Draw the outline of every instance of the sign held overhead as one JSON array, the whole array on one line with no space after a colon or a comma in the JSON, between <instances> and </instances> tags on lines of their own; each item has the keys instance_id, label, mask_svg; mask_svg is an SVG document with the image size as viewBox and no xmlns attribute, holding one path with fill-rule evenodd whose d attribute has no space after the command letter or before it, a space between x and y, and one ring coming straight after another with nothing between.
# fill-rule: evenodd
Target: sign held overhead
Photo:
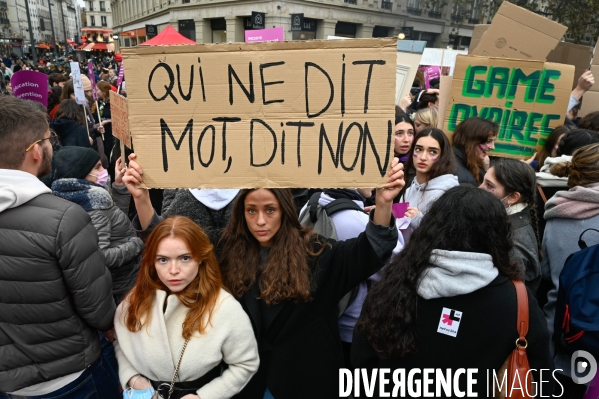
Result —
<instances>
[{"instance_id":1,"label":"sign held overhead","mask_svg":"<svg viewBox=\"0 0 599 399\"><path fill-rule=\"evenodd\" d=\"M123 49L127 70L136 71L128 74L128 102L129 122L138 159L144 170L144 180L148 187L175 188L312 187L368 187L384 185L393 154L395 75L397 51L395 39L361 39L342 41L333 41L252 43Z\"/></svg>"}]
</instances>

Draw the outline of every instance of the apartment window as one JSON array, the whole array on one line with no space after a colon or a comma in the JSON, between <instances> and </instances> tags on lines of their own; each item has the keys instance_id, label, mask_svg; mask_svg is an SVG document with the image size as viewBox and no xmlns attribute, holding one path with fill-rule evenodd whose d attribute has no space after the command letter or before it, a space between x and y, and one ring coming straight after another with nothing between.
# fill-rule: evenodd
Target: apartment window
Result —
<instances>
[{"instance_id":1,"label":"apartment window","mask_svg":"<svg viewBox=\"0 0 599 399\"><path fill-rule=\"evenodd\" d=\"M43 31L47 30L45 28L45 22L43 18L40 18L40 29Z\"/></svg>"},{"instance_id":2,"label":"apartment window","mask_svg":"<svg viewBox=\"0 0 599 399\"><path fill-rule=\"evenodd\" d=\"M350 4L357 4L357 0L344 0L345 3Z\"/></svg>"},{"instance_id":3,"label":"apartment window","mask_svg":"<svg viewBox=\"0 0 599 399\"><path fill-rule=\"evenodd\" d=\"M190 3L190 0L182 0L182 4L185 4Z\"/></svg>"},{"instance_id":4,"label":"apartment window","mask_svg":"<svg viewBox=\"0 0 599 399\"><path fill-rule=\"evenodd\" d=\"M93 2L94 1L89 1L89 11L94 11Z\"/></svg>"},{"instance_id":5,"label":"apartment window","mask_svg":"<svg viewBox=\"0 0 599 399\"><path fill-rule=\"evenodd\" d=\"M413 8L418 9L419 7L419 0L409 0L408 2L408 6L409 8Z\"/></svg>"},{"instance_id":6,"label":"apartment window","mask_svg":"<svg viewBox=\"0 0 599 399\"><path fill-rule=\"evenodd\" d=\"M106 1L100 1L100 11L106 11L105 2Z\"/></svg>"},{"instance_id":7,"label":"apartment window","mask_svg":"<svg viewBox=\"0 0 599 399\"><path fill-rule=\"evenodd\" d=\"M95 26L95 16L90 16L90 26L93 26L91 27Z\"/></svg>"},{"instance_id":8,"label":"apartment window","mask_svg":"<svg viewBox=\"0 0 599 399\"><path fill-rule=\"evenodd\" d=\"M102 16L101 19L101 23L103 27L106 27L107 25L107 18L106 16Z\"/></svg>"}]
</instances>

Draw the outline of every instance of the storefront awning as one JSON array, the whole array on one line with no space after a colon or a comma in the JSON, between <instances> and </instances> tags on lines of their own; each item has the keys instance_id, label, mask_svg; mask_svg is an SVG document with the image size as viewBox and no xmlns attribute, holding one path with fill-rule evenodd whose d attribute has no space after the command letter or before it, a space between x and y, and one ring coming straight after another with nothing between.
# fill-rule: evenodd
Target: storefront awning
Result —
<instances>
[{"instance_id":1,"label":"storefront awning","mask_svg":"<svg viewBox=\"0 0 599 399\"><path fill-rule=\"evenodd\" d=\"M36 46L37 48L50 50L51 48L50 46L44 43L38 43Z\"/></svg>"}]
</instances>

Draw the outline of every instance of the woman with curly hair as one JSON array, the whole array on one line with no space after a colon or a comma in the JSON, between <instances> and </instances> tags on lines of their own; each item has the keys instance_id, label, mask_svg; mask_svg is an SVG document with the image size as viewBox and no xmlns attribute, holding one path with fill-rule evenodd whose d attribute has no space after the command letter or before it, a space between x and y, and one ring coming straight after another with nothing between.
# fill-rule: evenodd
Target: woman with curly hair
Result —
<instances>
[{"instance_id":1,"label":"woman with curly hair","mask_svg":"<svg viewBox=\"0 0 599 399\"><path fill-rule=\"evenodd\" d=\"M478 369L478 377L472 389L480 397L488 397L485 373L492 370L498 371L514 348L519 335L516 324L518 308L515 287L511 280L522 280L522 271L508 258L512 247L510 226L505 208L492 194L478 188L461 186L452 188L434 203L402 252L395 256L387 266L381 281L373 285L366 300L356 328L352 350L352 362L356 368L374 368L405 369L406 376L412 369ZM527 352L533 377L544 392L553 392L553 379L545 377L541 383L539 369L553 369L549 351L549 337L542 312L532 294L528 292L530 320L527 338L528 343ZM434 378L427 391L438 393L442 388ZM464 375L459 381L459 390L466 392L466 379Z\"/></svg>"}]
</instances>

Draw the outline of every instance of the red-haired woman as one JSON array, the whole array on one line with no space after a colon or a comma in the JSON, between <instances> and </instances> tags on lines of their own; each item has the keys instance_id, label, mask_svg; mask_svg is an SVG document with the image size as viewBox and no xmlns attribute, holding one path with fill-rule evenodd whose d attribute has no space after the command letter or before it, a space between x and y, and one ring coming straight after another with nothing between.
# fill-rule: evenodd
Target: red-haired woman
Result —
<instances>
[{"instance_id":1,"label":"red-haired woman","mask_svg":"<svg viewBox=\"0 0 599 399\"><path fill-rule=\"evenodd\" d=\"M118 337L115 347L121 383L134 398L151 398L154 390L159 390L165 399L230 398L243 388L258 369L259 362L257 346L249 319L238 302L222 288L221 274L210 241L204 232L190 219L175 215L159 223L148 238L136 284L119 307L115 316L115 327ZM172 381L175 381L171 396L169 392Z\"/></svg>"},{"instance_id":2,"label":"red-haired woman","mask_svg":"<svg viewBox=\"0 0 599 399\"><path fill-rule=\"evenodd\" d=\"M219 242L220 263L225 285L240 302L252 322L260 353L260 367L256 375L237 398L242 399L327 399L338 397L338 370L344 365L342 347L338 329L337 306L344 295L383 266L397 244L398 232L391 210L393 200L404 185L402 166L395 157L386 177L385 187L378 190L376 197L376 210L370 213L371 219L364 232L354 239L334 242L316 234L313 230L303 228L299 222L290 189L256 189L242 190L235 200L231 218ZM129 167L123 179L135 201L142 230L150 227L158 217L152 208L147 191L135 187L143 181L143 171L131 154Z\"/></svg>"}]
</instances>

